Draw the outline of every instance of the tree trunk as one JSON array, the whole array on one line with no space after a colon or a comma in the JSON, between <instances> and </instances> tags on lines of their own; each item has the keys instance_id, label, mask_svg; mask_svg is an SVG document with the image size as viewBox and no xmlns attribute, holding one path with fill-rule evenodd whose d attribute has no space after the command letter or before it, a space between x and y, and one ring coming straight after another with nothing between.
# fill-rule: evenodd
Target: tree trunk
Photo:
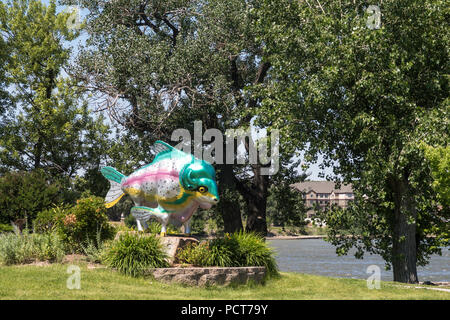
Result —
<instances>
[{"instance_id":1,"label":"tree trunk","mask_svg":"<svg viewBox=\"0 0 450 320\"><path fill-rule=\"evenodd\" d=\"M231 197L229 193L236 191L236 187L234 178L233 165L219 164L217 166L220 171L218 179L219 188L220 196L220 200L218 206L222 216L224 224L224 232L231 233L239 231L243 229L242 221L239 202Z\"/></svg>"},{"instance_id":2,"label":"tree trunk","mask_svg":"<svg viewBox=\"0 0 450 320\"><path fill-rule=\"evenodd\" d=\"M255 174L253 179L252 192L247 194L246 198L248 207L248 214L246 226L246 231L250 231L255 232L263 236L267 235L266 208L267 204L268 188L268 176L260 174L260 168L258 165L254 171Z\"/></svg>"},{"instance_id":3,"label":"tree trunk","mask_svg":"<svg viewBox=\"0 0 450 320\"><path fill-rule=\"evenodd\" d=\"M45 137L43 133L43 128L40 126L38 130L38 140L34 146L34 169L37 169L41 167L42 158L45 140ZM46 100L50 100L52 96L52 91L55 87L55 72L53 69L49 69L45 81L49 81L45 84L46 96ZM33 104L32 105L37 114L41 113L41 109L37 105Z\"/></svg>"},{"instance_id":4,"label":"tree trunk","mask_svg":"<svg viewBox=\"0 0 450 320\"><path fill-rule=\"evenodd\" d=\"M37 142L34 147L34 169L39 169L41 166L41 161L43 149L43 141L41 135L39 131L39 137Z\"/></svg>"},{"instance_id":5,"label":"tree trunk","mask_svg":"<svg viewBox=\"0 0 450 320\"><path fill-rule=\"evenodd\" d=\"M401 180L396 182L394 190L395 204L392 255L392 263L393 267L394 281L406 283L418 283L417 269L416 265L417 261L416 228L417 213L414 201L407 178Z\"/></svg>"}]
</instances>

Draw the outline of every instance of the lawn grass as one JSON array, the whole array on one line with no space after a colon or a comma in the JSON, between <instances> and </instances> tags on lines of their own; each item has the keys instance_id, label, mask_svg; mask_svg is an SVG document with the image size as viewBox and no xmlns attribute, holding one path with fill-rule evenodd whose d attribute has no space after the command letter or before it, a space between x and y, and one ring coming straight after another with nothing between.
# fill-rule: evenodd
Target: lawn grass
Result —
<instances>
[{"instance_id":1,"label":"lawn grass","mask_svg":"<svg viewBox=\"0 0 450 320\"><path fill-rule=\"evenodd\" d=\"M381 282L381 289L368 289L365 280L331 278L329 277L292 273L281 273L281 277L269 280L263 285L249 285L233 287L209 287L205 288L191 287L175 284L165 284L150 279L136 278L125 276L109 269L90 269L86 263L78 263L81 270L81 290L68 290L65 283L70 275L67 272L68 264L54 264L43 266L28 265L20 266L8 266L0 267L0 299L37 299L41 300L50 299L105 299L120 300L127 299L170 300L187 299L191 300L216 299L267 300L302 299L306 300L325 299L437 299L450 300L450 293L432 290L407 288L402 284L390 282Z\"/></svg>"}]
</instances>

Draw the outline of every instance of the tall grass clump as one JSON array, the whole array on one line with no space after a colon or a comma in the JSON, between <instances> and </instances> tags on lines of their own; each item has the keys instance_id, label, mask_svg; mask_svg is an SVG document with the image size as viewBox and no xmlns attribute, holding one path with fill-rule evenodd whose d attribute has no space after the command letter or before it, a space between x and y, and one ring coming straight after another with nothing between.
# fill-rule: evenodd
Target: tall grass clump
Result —
<instances>
[{"instance_id":1,"label":"tall grass clump","mask_svg":"<svg viewBox=\"0 0 450 320\"><path fill-rule=\"evenodd\" d=\"M228 267L234 265L232 260L233 254L229 247L225 245L220 244L216 241L212 246L209 241L205 241L198 244L196 243L190 243L182 249L177 252L177 258L178 262L190 264L197 266L207 267L210 266Z\"/></svg>"},{"instance_id":2,"label":"tall grass clump","mask_svg":"<svg viewBox=\"0 0 450 320\"><path fill-rule=\"evenodd\" d=\"M148 227L145 229L145 233L147 233L160 234L162 225L161 224L161 223L155 220L152 219L146 222ZM124 222L126 227L127 227L131 230L137 230L137 225L135 217L131 214L130 214L125 218ZM167 233L175 234L178 233L178 230L174 228L170 225L168 225L167 228Z\"/></svg>"},{"instance_id":3,"label":"tall grass clump","mask_svg":"<svg viewBox=\"0 0 450 320\"><path fill-rule=\"evenodd\" d=\"M116 269L121 273L135 277L144 275L145 271L150 268L168 267L167 256L158 238L153 234L143 235L126 233L121 235L119 239L111 243L111 245L105 254L105 263L109 266Z\"/></svg>"},{"instance_id":4,"label":"tall grass clump","mask_svg":"<svg viewBox=\"0 0 450 320\"><path fill-rule=\"evenodd\" d=\"M61 262L65 256L64 244L56 233L51 233L39 234L35 233L31 234L24 230L23 234L15 233L0 234L0 264L7 265L30 263L37 261Z\"/></svg>"},{"instance_id":5,"label":"tall grass clump","mask_svg":"<svg viewBox=\"0 0 450 320\"><path fill-rule=\"evenodd\" d=\"M266 266L267 276L274 276L278 275L278 269L273 250L267 246L263 238L254 233L246 232L238 232L230 235L226 234L224 237L202 242L199 244L191 244L182 249L177 252L177 256L178 262L192 264L196 266L242 267L249 266Z\"/></svg>"},{"instance_id":6,"label":"tall grass clump","mask_svg":"<svg viewBox=\"0 0 450 320\"><path fill-rule=\"evenodd\" d=\"M278 275L278 267L274 256L275 252L268 246L263 238L254 233L248 232L240 232L234 233L230 236L230 241L236 243L236 259L241 266L265 266L268 275L273 276Z\"/></svg>"},{"instance_id":7,"label":"tall grass clump","mask_svg":"<svg viewBox=\"0 0 450 320\"><path fill-rule=\"evenodd\" d=\"M100 227L97 232L95 240L87 238L85 244L80 244L82 251L86 256L88 261L95 263L102 263L105 259L105 255L107 251L110 240L104 240L102 236L102 231Z\"/></svg>"},{"instance_id":8,"label":"tall grass clump","mask_svg":"<svg viewBox=\"0 0 450 320\"><path fill-rule=\"evenodd\" d=\"M14 230L13 226L10 224L4 224L0 223L0 234L2 233L13 232Z\"/></svg>"}]
</instances>

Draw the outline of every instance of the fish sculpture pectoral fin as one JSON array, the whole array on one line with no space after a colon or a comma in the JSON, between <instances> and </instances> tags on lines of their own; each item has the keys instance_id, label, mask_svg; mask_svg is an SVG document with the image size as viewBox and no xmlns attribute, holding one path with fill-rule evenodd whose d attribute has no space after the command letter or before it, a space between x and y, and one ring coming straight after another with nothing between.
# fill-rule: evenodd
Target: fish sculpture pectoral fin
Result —
<instances>
[{"instance_id":1,"label":"fish sculpture pectoral fin","mask_svg":"<svg viewBox=\"0 0 450 320\"><path fill-rule=\"evenodd\" d=\"M151 217L155 217L162 225L161 236L165 236L167 231L166 232L167 225L169 221L169 213L161 207L156 208L152 208L143 206L136 206L131 208L130 212L136 219L138 223L138 230L143 231L141 224L145 224L146 227L146 221L148 221Z\"/></svg>"}]
</instances>

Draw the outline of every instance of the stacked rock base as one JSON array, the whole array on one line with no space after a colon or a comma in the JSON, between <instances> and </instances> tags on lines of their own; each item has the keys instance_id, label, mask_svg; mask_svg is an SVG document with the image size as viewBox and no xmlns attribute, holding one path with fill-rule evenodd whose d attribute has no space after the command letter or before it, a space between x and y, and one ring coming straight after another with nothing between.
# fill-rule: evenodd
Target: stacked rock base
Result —
<instances>
[{"instance_id":1,"label":"stacked rock base","mask_svg":"<svg viewBox=\"0 0 450 320\"><path fill-rule=\"evenodd\" d=\"M169 268L155 268L147 270L147 275L151 275L156 280L164 282L175 282L188 285L197 286L220 285L241 284L245 284L249 282L261 283L266 275L265 267L171 267ZM175 257L178 250L183 248L189 244L199 242L196 238L187 236L177 236L172 235L165 237L159 237L168 257L167 259L170 265L174 266ZM119 232L116 236L117 240L121 234L128 233L138 233L135 231ZM142 237L149 236L151 234L139 233Z\"/></svg>"},{"instance_id":2,"label":"stacked rock base","mask_svg":"<svg viewBox=\"0 0 450 320\"><path fill-rule=\"evenodd\" d=\"M151 275L156 280L164 282L175 282L188 285L197 286L220 285L226 286L232 284L245 284L249 282L260 283L263 281L265 274L265 267L185 267L176 267L172 268L156 268L148 270L148 275Z\"/></svg>"}]
</instances>

